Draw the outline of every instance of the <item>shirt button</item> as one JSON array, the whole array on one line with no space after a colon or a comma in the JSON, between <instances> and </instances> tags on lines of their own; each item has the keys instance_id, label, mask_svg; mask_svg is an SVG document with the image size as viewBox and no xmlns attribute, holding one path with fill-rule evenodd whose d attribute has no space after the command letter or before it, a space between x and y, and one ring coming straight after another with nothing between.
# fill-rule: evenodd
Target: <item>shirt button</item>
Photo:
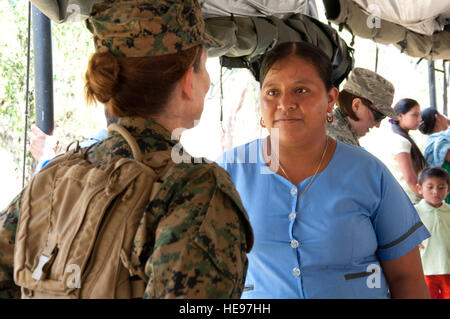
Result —
<instances>
[{"instance_id":1,"label":"shirt button","mask_svg":"<svg viewBox=\"0 0 450 319\"><path fill-rule=\"evenodd\" d=\"M290 244L292 248L297 248L299 245L298 241L294 239L292 240L291 240Z\"/></svg>"},{"instance_id":2,"label":"shirt button","mask_svg":"<svg viewBox=\"0 0 450 319\"><path fill-rule=\"evenodd\" d=\"M296 188L292 188L291 191L291 195L296 195L297 193L297 189Z\"/></svg>"},{"instance_id":3,"label":"shirt button","mask_svg":"<svg viewBox=\"0 0 450 319\"><path fill-rule=\"evenodd\" d=\"M297 277L300 275L301 272L300 269L296 267L296 268L293 269L293 274L296 278Z\"/></svg>"},{"instance_id":4,"label":"shirt button","mask_svg":"<svg viewBox=\"0 0 450 319\"><path fill-rule=\"evenodd\" d=\"M289 220L291 221L295 219L296 217L296 213L295 212L291 212L289 215Z\"/></svg>"}]
</instances>

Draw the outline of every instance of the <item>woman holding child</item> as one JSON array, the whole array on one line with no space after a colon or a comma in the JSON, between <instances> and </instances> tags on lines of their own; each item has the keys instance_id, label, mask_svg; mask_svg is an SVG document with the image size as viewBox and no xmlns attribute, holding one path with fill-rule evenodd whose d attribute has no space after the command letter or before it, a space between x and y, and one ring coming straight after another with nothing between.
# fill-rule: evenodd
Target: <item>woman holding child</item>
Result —
<instances>
[{"instance_id":1,"label":"woman holding child","mask_svg":"<svg viewBox=\"0 0 450 319\"><path fill-rule=\"evenodd\" d=\"M229 173L240 195L250 218L255 237L254 249L248 254L249 264L243 298L425 298L429 296L424 279L417 246L429 235L408 198L385 166L377 159L359 148L334 140L326 135L326 124L332 122L332 110L339 92L331 84L331 67L328 57L321 51L307 43L282 43L265 56L260 71L262 126L268 128L269 138L256 140L225 153L219 162Z\"/></svg>"}]
</instances>

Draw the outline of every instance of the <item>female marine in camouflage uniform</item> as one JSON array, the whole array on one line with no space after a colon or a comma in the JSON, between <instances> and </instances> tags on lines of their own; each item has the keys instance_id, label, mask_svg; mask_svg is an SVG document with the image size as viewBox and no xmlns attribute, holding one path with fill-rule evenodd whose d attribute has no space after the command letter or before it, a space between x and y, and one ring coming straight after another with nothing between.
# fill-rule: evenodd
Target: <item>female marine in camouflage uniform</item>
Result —
<instances>
[{"instance_id":1,"label":"female marine in camouflage uniform","mask_svg":"<svg viewBox=\"0 0 450 319\"><path fill-rule=\"evenodd\" d=\"M210 82L205 66L206 52L204 46L218 44L205 34L199 6L196 1L180 1L149 1L104 1L93 6L87 25L93 33L96 50L90 61L86 75L86 91L88 100L100 101L108 106L112 114L118 117L118 124L126 128L134 138L144 156L150 152L172 150L179 142L172 139L171 132L178 128L190 128L200 117ZM161 187L155 198L148 203L134 240L131 258L135 272L147 276L144 298L239 298L243 289L247 265L246 253L251 249L253 238L248 219L239 197L226 172L215 164L200 163L192 160L174 165L163 178ZM18 218L21 212L21 194L0 215L0 297L18 297L19 291L13 280L13 255ZM118 157L132 157L131 149L120 134L113 133L105 139L94 145L87 153L88 161L101 165Z\"/></svg>"}]
</instances>

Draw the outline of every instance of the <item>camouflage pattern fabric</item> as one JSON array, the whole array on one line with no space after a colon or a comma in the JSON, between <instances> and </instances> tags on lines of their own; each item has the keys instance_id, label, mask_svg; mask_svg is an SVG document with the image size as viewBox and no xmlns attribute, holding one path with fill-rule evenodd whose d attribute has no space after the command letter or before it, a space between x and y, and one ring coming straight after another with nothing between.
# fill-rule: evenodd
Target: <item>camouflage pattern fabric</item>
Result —
<instances>
[{"instance_id":1,"label":"camouflage pattern fabric","mask_svg":"<svg viewBox=\"0 0 450 319\"><path fill-rule=\"evenodd\" d=\"M391 106L393 101L395 89L393 85L387 80L378 74L370 70L362 68L354 68L350 74L343 88L344 90L357 96L365 98L371 102L381 113L397 121L397 116L394 110Z\"/></svg>"},{"instance_id":2,"label":"camouflage pattern fabric","mask_svg":"<svg viewBox=\"0 0 450 319\"><path fill-rule=\"evenodd\" d=\"M226 172L216 164L199 163L197 158L188 163L180 163L173 166L161 181L162 185L155 198L149 202L145 210L134 239L131 260L136 273L148 279L144 298L239 298L243 290L248 263L246 255L253 245L253 236L248 217L244 209L239 196ZM0 213L0 297L6 298L19 297L18 289L13 282L13 258L16 227L20 210L20 194L8 208ZM118 123L126 128L136 140L143 154L154 151L173 150L178 143L165 128L150 120L136 117L119 118ZM86 153L90 162L97 163L108 161L117 156L132 157L131 149L121 135L114 133L95 145Z\"/></svg>"},{"instance_id":3,"label":"camouflage pattern fabric","mask_svg":"<svg viewBox=\"0 0 450 319\"><path fill-rule=\"evenodd\" d=\"M120 0L114 1L110 0L97 3L92 7L89 18L86 23L89 30L94 33L94 43L97 52L110 52L117 56L130 57L156 56L176 53L202 44L207 47L216 47L224 45L215 40L205 32L205 25L198 0Z\"/></svg>"},{"instance_id":4,"label":"camouflage pattern fabric","mask_svg":"<svg viewBox=\"0 0 450 319\"><path fill-rule=\"evenodd\" d=\"M333 116L334 120L331 124L327 123L327 135L335 139L346 143L360 147L358 139L351 127L350 124L337 107L333 112Z\"/></svg>"},{"instance_id":5,"label":"camouflage pattern fabric","mask_svg":"<svg viewBox=\"0 0 450 319\"><path fill-rule=\"evenodd\" d=\"M21 201L21 194L19 194L12 202L9 207L0 213L0 298L20 298L20 288L15 285L13 279L13 269L14 247L17 226Z\"/></svg>"}]
</instances>

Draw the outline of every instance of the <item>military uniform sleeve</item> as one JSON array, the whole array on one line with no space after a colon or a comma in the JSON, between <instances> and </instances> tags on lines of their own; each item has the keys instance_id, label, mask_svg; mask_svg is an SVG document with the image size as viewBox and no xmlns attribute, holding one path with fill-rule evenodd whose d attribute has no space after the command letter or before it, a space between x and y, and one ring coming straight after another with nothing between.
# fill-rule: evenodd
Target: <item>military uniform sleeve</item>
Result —
<instances>
[{"instance_id":1,"label":"military uniform sleeve","mask_svg":"<svg viewBox=\"0 0 450 319\"><path fill-rule=\"evenodd\" d=\"M168 212L157 224L153 251L145 266L145 272L149 279L145 293L144 298L240 298L244 285L248 263L246 253L250 250L253 243L253 236L247 215L231 181L225 171L216 165L212 165L206 172L201 170L182 187L176 192L171 201Z\"/></svg>"},{"instance_id":2,"label":"military uniform sleeve","mask_svg":"<svg viewBox=\"0 0 450 319\"><path fill-rule=\"evenodd\" d=\"M14 284L13 272L14 245L19 213L19 209L21 201L21 195L18 195L6 209L0 213L0 298L20 298L20 288Z\"/></svg>"}]
</instances>

